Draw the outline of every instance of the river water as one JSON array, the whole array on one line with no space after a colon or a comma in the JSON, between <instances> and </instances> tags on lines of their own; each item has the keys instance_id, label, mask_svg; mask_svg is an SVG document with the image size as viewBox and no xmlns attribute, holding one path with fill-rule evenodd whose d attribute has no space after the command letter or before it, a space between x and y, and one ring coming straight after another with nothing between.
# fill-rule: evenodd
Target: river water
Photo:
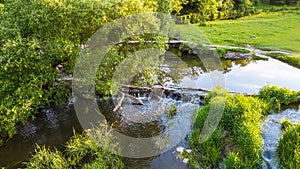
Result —
<instances>
[{"instance_id":1,"label":"river water","mask_svg":"<svg viewBox=\"0 0 300 169\"><path fill-rule=\"evenodd\" d=\"M100 110L106 117L109 122L118 121L117 126L118 130L129 135L134 135L143 137L150 136L171 130L172 123L168 123L168 121L175 121L183 116L187 117L186 126L192 127L192 122L193 110L198 108L201 104L199 96L204 94L201 92L177 90L181 97L176 99L172 98L164 97L162 102L158 103L163 105L157 106L158 104L154 98L145 97L141 97L145 103L147 108L141 108L137 105L128 104L124 103L122 111L115 113L111 112L117 103L112 99L99 103ZM73 131L81 132L82 128L78 120L72 104L68 106L52 106L40 112L37 116L35 121L30 121L23 126L18 126L18 132L15 136L0 147L0 166L7 166L10 168L15 168L21 166L20 162L28 160L33 152L36 144L51 146L55 146L60 149L64 149L63 144L73 135ZM274 59L271 58L267 61L254 61L250 59L232 61L228 60L222 61L224 70L222 72L225 79L225 85L229 91L245 93L257 93L261 87L269 84L289 88L293 90L300 90L300 70ZM164 85L211 89L212 87L210 74L197 58L190 56L184 56L182 59L186 66L170 65L171 61L166 61L161 67L163 74L158 78ZM299 117L300 110L297 108L289 108L278 114L272 114L265 118L263 130L264 146L265 153L262 155L266 162L264 168L278 168L279 166L276 160L276 150L281 133L279 121L284 118L290 119L293 121L299 121ZM190 148L186 137L191 133L187 132L181 139L178 144L163 153L150 158L137 159L133 158L125 158L124 163L129 168L189 168L177 156L176 147L183 146L181 147ZM165 111L173 104L177 105L179 110L175 116L170 119L165 116ZM149 114L155 114L155 116L149 116ZM150 121L149 123L144 122L143 120ZM163 106L164 110L160 110ZM152 112L155 110L156 114Z\"/></svg>"}]
</instances>

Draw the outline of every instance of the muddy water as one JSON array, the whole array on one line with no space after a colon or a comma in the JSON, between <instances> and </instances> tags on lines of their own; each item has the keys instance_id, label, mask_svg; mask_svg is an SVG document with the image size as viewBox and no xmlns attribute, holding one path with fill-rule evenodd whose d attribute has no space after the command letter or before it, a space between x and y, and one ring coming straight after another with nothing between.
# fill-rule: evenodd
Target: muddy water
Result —
<instances>
[{"instance_id":1,"label":"muddy water","mask_svg":"<svg viewBox=\"0 0 300 169\"><path fill-rule=\"evenodd\" d=\"M34 151L35 144L53 146L63 149L63 145L73 134L73 128L79 132L82 130L75 113L72 107L62 107L53 106L38 113L36 121L30 121L23 126L19 127L17 135L0 147L0 166L10 166L10 168L16 168L21 161L27 161L30 157L30 153ZM163 106L157 105L153 99L143 98L146 104L145 108L141 109L138 105L126 104L123 105L123 110L116 113L111 113L116 103L111 100L98 103L101 111L110 123L117 121L116 126L120 132L135 136L148 137L165 131L171 130L169 120L164 113L170 105L175 104L179 107L189 103L192 108L198 107L201 101L199 97L202 93L191 91L179 91L181 99L167 98L163 98ZM270 58L269 61L240 60L236 61L223 61L224 73L226 81L226 87L231 91L246 93L257 93L261 87L268 84L283 87L287 87L293 90L300 90L298 83L300 80L300 70L279 61ZM165 85L212 89L211 78L203 65L198 59L191 56L182 57L187 66L183 67L175 64L169 65L168 62L161 67L163 73L157 78ZM264 158L267 162L265 167L277 168L278 164L276 154L276 150L280 136L280 119L284 118L296 120L300 117L298 109L288 109L279 114L272 114L266 118L264 125ZM177 156L176 147L181 146L186 148L190 148L186 138L189 133L180 139L182 140L176 146L159 155L150 158L140 159L135 159L125 158L124 162L128 168L188 168ZM190 113L190 118L193 112L182 109L171 120L180 119L184 113ZM192 121L185 122L189 125ZM162 106L165 110L160 110ZM152 110L156 110L154 114Z\"/></svg>"}]
</instances>

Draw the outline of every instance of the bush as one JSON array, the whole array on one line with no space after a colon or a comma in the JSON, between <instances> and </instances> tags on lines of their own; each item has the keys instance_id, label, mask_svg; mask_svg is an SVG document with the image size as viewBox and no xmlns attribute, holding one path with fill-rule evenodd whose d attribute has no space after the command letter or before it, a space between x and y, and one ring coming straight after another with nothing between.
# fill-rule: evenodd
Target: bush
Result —
<instances>
[{"instance_id":1,"label":"bush","mask_svg":"<svg viewBox=\"0 0 300 169\"><path fill-rule=\"evenodd\" d=\"M27 119L29 117L36 113L38 109L43 107L50 102L51 95L53 94L54 81L56 74L56 70L50 66L52 66L52 60L43 55L40 50L41 50L39 42L36 40L29 40L20 38L16 40L6 42L3 46L0 52L1 58L0 64L2 69L0 73L1 81L0 96L1 94L0 109L0 137L12 137L15 132L15 125L18 123L24 123Z\"/></svg>"},{"instance_id":2,"label":"bush","mask_svg":"<svg viewBox=\"0 0 300 169\"><path fill-rule=\"evenodd\" d=\"M280 161L281 165L285 168L296 169L296 168L300 168L300 123L299 123L293 127L289 127L284 133L281 139L280 140L278 149Z\"/></svg>"},{"instance_id":3,"label":"bush","mask_svg":"<svg viewBox=\"0 0 300 169\"><path fill-rule=\"evenodd\" d=\"M142 12L152 12L157 10L158 6L155 0L151 1L143 2L136 0L123 0L117 3L113 3L109 0L105 1L91 0L67 0L63 1L41 0L6 0L3 15L2 12L3 5L0 6L1 14L0 37L0 64L1 70L0 74L1 80L0 97L1 95L0 108L0 138L12 137L16 133L15 126L18 124L23 123L46 105L54 101L65 99L60 97L70 96L70 90L65 90L67 86L56 80L57 74L56 66L63 65L63 74L70 74L81 49L81 44L85 44L88 38L106 23L120 17ZM96 87L98 93L106 94L110 94L111 76L114 72L115 63L120 63L124 57L118 57L127 55L131 52L143 47L143 45L138 46L132 50L120 45L110 55L108 62L109 69L106 67L107 76L101 75L102 69L99 70L98 81L103 81L103 85ZM142 39L150 36L142 35L134 38ZM160 44L154 44L158 46L164 46Z\"/></svg>"}]
</instances>

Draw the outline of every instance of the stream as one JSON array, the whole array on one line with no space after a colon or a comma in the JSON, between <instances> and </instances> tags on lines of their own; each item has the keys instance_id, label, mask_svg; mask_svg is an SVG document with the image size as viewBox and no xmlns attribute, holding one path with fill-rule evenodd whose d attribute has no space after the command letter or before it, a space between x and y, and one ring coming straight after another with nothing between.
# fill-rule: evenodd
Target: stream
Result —
<instances>
[{"instance_id":1,"label":"stream","mask_svg":"<svg viewBox=\"0 0 300 169\"><path fill-rule=\"evenodd\" d=\"M98 102L99 107L109 123L117 121L116 125L118 130L123 133L140 137L147 137L170 131L178 119L186 118L185 126L191 132L193 111L200 107L202 102L199 96L204 94L202 92L177 90L176 92L180 93L181 98L174 98L174 96L164 96L157 100L156 95L144 96L138 96L145 104L142 109L140 105L132 105L130 99L125 100L121 110L116 112L112 111L117 103L115 97L105 101ZM77 132L81 132L82 128L78 120L72 104L65 106L61 106L53 105L37 114L34 121L31 120L24 125L18 127L18 132L13 138L4 143L0 148L0 166L7 166L10 168L16 168L22 166L21 162L29 159L34 150L36 144L41 145L54 146L60 149L64 149L63 145L73 134L73 130ZM270 57L268 61L247 59L241 60L222 60L224 70L225 84L227 89L232 92L249 93L257 93L261 87L269 84L289 88L293 90L300 90L300 70ZM174 64L170 65L167 57L165 62L160 68L162 71L158 78L165 86L173 86L212 89L212 86L209 74L199 59L188 55L181 58L185 64L184 66ZM300 115L299 104L294 107L286 109L277 114L274 113L267 116L263 124L263 135L264 143L263 147L264 151L263 156L265 163L263 168L280 168L277 157L276 152L281 133L281 126L279 122L283 119L289 119L295 123L300 121ZM158 155L148 158L139 159L135 158L126 158L123 160L127 168L131 168L135 169L146 168L164 169L167 168L180 169L189 168L177 156L176 148L180 146L185 148L189 148L188 138L189 132L182 137L177 145ZM173 104L177 105L178 111L171 119L166 117L165 112Z\"/></svg>"}]
</instances>

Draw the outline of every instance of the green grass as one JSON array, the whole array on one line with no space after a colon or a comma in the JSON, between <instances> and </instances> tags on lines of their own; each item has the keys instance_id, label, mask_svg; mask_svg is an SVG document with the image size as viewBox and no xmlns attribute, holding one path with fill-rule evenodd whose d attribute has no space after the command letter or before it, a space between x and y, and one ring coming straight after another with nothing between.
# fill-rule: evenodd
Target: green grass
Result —
<instances>
[{"instance_id":1,"label":"green grass","mask_svg":"<svg viewBox=\"0 0 300 169\"><path fill-rule=\"evenodd\" d=\"M231 52L242 53L247 54L245 53L250 53L250 51L246 49L240 48L217 48L216 50L218 54L220 57L224 57L225 56L227 52Z\"/></svg>"},{"instance_id":2,"label":"green grass","mask_svg":"<svg viewBox=\"0 0 300 169\"><path fill-rule=\"evenodd\" d=\"M293 91L287 88L282 88L275 86L264 86L259 92L259 98L268 102L269 109L276 111L278 111L280 110L282 105L288 105L299 100L298 98L300 95L300 91Z\"/></svg>"},{"instance_id":3,"label":"green grass","mask_svg":"<svg viewBox=\"0 0 300 169\"><path fill-rule=\"evenodd\" d=\"M266 102L256 97L249 97L242 95L232 95L227 93L225 98L223 93L217 90L213 90L206 99L207 104L198 111L198 114L194 124L194 130L190 138L191 147L195 150L192 152L200 152L200 156L198 160L203 168L218 168L221 160L225 162L227 168L257 168L260 166L261 158L261 152L262 142L260 125L264 114L269 111L268 107ZM203 143L199 143L199 135L208 115L211 106L218 103L226 98L225 108L219 125L208 140Z\"/></svg>"},{"instance_id":4,"label":"green grass","mask_svg":"<svg viewBox=\"0 0 300 169\"><path fill-rule=\"evenodd\" d=\"M123 162L122 162L120 157L111 153L111 150L115 152L120 150L114 150L118 149L118 145L111 140L112 136L111 132L106 130L105 126L101 126L98 128L84 131L83 135L75 134L74 137L69 140L65 146L67 148L63 151L59 151L55 148L47 148L43 145L42 147L38 146L30 161L25 163L27 169L44 168L62 169L71 168L97 169L117 169L124 168Z\"/></svg>"},{"instance_id":5,"label":"green grass","mask_svg":"<svg viewBox=\"0 0 300 169\"><path fill-rule=\"evenodd\" d=\"M291 12L279 12L265 13L254 16L246 17L235 20L229 20L215 21L207 22L206 26L200 26L199 28L208 38L212 44L225 45L238 46L242 46L246 44L252 45L258 48L273 50L280 50L289 51L297 53L300 53L300 11L295 11ZM184 34L191 39L195 39L197 37L192 37L190 30L186 30L182 29L182 34ZM254 38L250 38L251 36L255 36Z\"/></svg>"},{"instance_id":6,"label":"green grass","mask_svg":"<svg viewBox=\"0 0 300 169\"><path fill-rule=\"evenodd\" d=\"M253 96L233 95L218 89L211 91L206 99L206 105L199 110L194 124L194 129L190 137L190 144L193 149L192 154L186 156L192 162L189 164L196 168L200 166L204 168L218 168L221 160L226 167L227 168L257 168L261 167L262 139L261 123L264 116L272 111L275 100L277 106L283 105L287 105L296 100L300 92L294 92L285 88L281 88L273 86L265 86L260 92L258 97ZM199 136L202 129L208 116L210 108L215 106L213 104L220 104L220 101L225 101L225 106L220 123L217 128L204 144L199 142ZM282 121L283 128L288 128L292 125L288 122ZM296 152L296 158L298 158L300 151ZM292 165L290 160L287 165ZM198 161L200 164L194 162ZM195 154L199 153L198 156Z\"/></svg>"},{"instance_id":7,"label":"green grass","mask_svg":"<svg viewBox=\"0 0 300 169\"><path fill-rule=\"evenodd\" d=\"M300 123L296 124L298 125L293 126L289 125L289 127L284 129L285 133L284 131L283 137L280 140L279 146L278 149L280 161L281 165L285 168L289 168L293 169L300 168Z\"/></svg>"},{"instance_id":8,"label":"green grass","mask_svg":"<svg viewBox=\"0 0 300 169\"><path fill-rule=\"evenodd\" d=\"M295 67L300 68L300 56L291 56L279 53L268 53L270 54L266 54L269 56L284 62L289 64L290 65Z\"/></svg>"}]
</instances>

